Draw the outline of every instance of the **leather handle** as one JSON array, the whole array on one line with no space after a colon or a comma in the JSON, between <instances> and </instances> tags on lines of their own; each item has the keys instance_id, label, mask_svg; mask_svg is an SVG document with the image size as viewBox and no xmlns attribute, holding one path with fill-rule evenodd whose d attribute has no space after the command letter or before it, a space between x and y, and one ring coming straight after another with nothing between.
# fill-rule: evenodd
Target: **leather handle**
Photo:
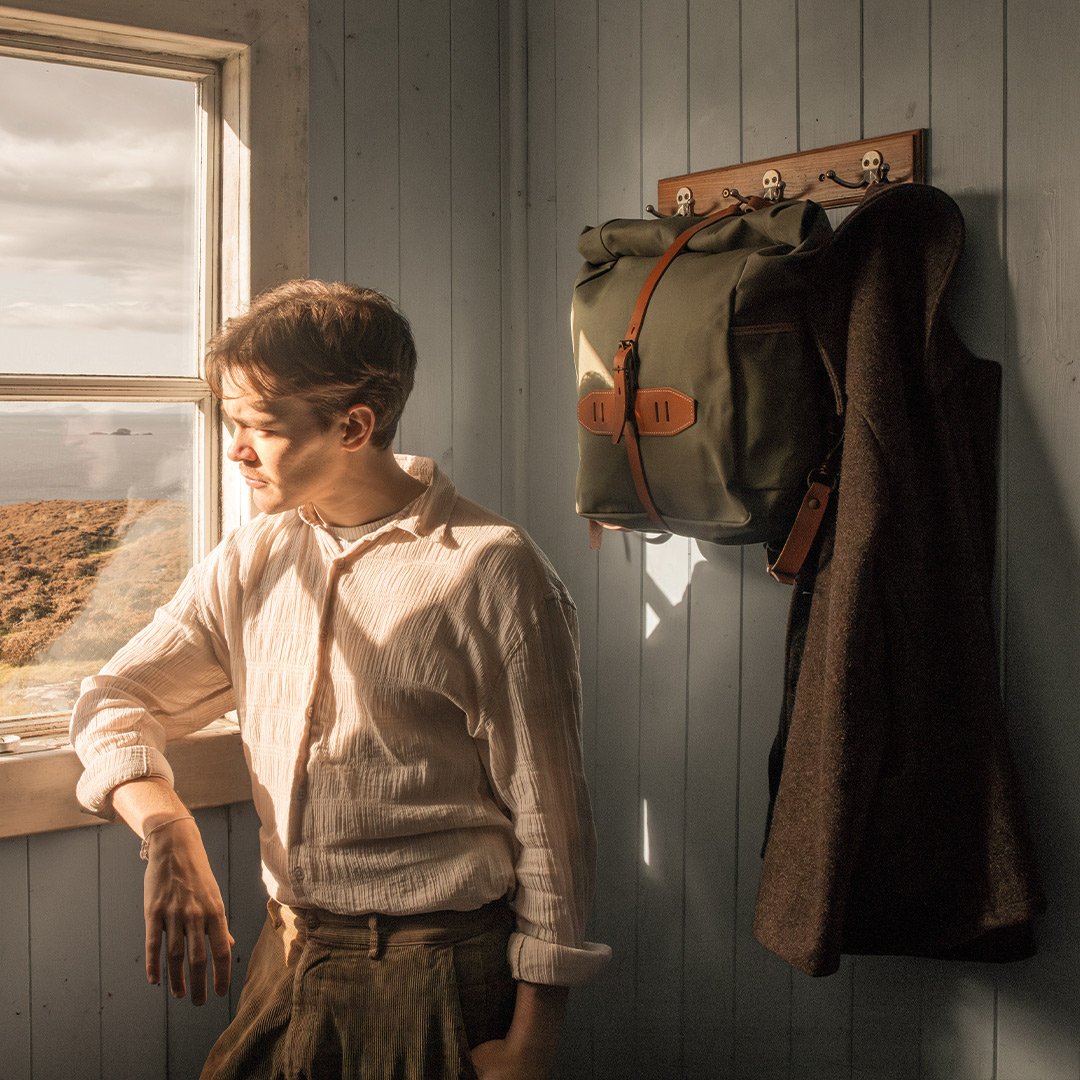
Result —
<instances>
[{"instance_id":1,"label":"leather handle","mask_svg":"<svg viewBox=\"0 0 1080 1080\"><path fill-rule=\"evenodd\" d=\"M807 490L788 536L776 560L767 564L767 572L780 584L794 585L821 526L833 489L833 481L823 468L811 476Z\"/></svg>"}]
</instances>

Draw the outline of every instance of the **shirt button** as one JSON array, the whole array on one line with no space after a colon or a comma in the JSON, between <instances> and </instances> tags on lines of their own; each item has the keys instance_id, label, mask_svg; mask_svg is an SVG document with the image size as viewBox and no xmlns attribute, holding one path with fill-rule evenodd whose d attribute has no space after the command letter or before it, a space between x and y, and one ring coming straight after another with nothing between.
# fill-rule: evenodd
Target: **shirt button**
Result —
<instances>
[{"instance_id":1,"label":"shirt button","mask_svg":"<svg viewBox=\"0 0 1080 1080\"><path fill-rule=\"evenodd\" d=\"M301 784L297 791L297 798L300 800L306 800L308 793L308 789L306 784Z\"/></svg>"},{"instance_id":2,"label":"shirt button","mask_svg":"<svg viewBox=\"0 0 1080 1080\"><path fill-rule=\"evenodd\" d=\"M306 715L308 719L312 719L314 715L314 707L310 705L306 711Z\"/></svg>"},{"instance_id":3,"label":"shirt button","mask_svg":"<svg viewBox=\"0 0 1080 1080\"><path fill-rule=\"evenodd\" d=\"M302 881L305 875L302 867L295 867L293 873L294 879L298 881Z\"/></svg>"}]
</instances>

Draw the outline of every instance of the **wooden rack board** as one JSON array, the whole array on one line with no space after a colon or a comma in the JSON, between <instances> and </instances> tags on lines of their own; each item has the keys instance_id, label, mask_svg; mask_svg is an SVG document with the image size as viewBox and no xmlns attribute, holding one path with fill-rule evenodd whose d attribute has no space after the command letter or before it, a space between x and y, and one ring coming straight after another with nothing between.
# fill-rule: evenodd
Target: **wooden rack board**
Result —
<instances>
[{"instance_id":1,"label":"wooden rack board","mask_svg":"<svg viewBox=\"0 0 1080 1080\"><path fill-rule=\"evenodd\" d=\"M892 183L926 182L926 129L903 132L662 179L658 183L657 210L663 215L670 215L677 210L677 194L680 188L689 188L693 197L693 213L705 214L729 204L730 196L723 196L724 189L735 189L744 196L762 196L765 173L776 169L783 184L782 199L810 199L825 207L852 205L860 201L867 188L852 190L820 176L830 169L843 179L856 182L864 176L863 156L876 150L888 165L887 180Z\"/></svg>"}]
</instances>

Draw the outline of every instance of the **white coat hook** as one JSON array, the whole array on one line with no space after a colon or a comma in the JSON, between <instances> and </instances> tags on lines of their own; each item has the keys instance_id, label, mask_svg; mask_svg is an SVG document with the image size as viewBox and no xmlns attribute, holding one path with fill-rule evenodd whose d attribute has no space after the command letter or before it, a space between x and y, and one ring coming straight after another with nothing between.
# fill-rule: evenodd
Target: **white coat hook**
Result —
<instances>
[{"instance_id":1,"label":"white coat hook","mask_svg":"<svg viewBox=\"0 0 1080 1080\"><path fill-rule=\"evenodd\" d=\"M693 214L694 201L694 197L691 189L687 187L680 187L676 193L676 207L675 214L679 216L689 216Z\"/></svg>"},{"instance_id":2,"label":"white coat hook","mask_svg":"<svg viewBox=\"0 0 1080 1080\"><path fill-rule=\"evenodd\" d=\"M778 170L774 169L770 169L764 173L762 181L763 189L763 198L772 202L779 202L783 197L784 183Z\"/></svg>"}]
</instances>

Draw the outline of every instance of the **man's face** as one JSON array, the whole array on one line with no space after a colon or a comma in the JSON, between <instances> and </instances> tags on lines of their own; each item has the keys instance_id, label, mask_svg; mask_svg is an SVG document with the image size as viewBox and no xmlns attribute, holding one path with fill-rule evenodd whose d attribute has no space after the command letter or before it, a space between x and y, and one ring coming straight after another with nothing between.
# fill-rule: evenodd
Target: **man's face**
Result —
<instances>
[{"instance_id":1,"label":"man's face","mask_svg":"<svg viewBox=\"0 0 1080 1080\"><path fill-rule=\"evenodd\" d=\"M277 513L310 503L330 501L343 482L349 454L342 448L344 423L323 429L309 403L301 398L263 399L245 383L226 376L223 380L223 410L233 426L233 439L227 450L227 457L238 464L241 474L251 490L256 508L267 513Z\"/></svg>"}]
</instances>

